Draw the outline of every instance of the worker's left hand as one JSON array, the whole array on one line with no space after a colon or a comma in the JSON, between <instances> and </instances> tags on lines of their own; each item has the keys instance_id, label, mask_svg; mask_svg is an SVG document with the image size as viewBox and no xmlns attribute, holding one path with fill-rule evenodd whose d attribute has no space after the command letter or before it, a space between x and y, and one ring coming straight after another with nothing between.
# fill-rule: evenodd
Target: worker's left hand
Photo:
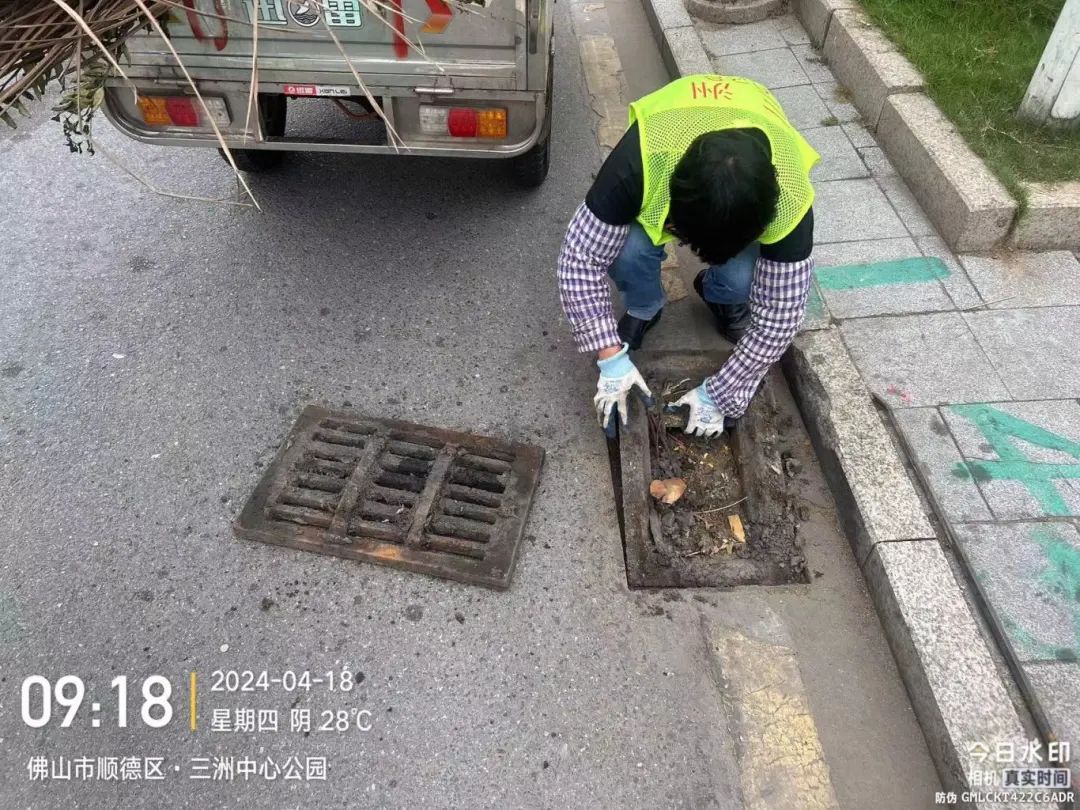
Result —
<instances>
[{"instance_id":1,"label":"worker's left hand","mask_svg":"<svg viewBox=\"0 0 1080 810\"><path fill-rule=\"evenodd\" d=\"M695 388L667 407L673 410L685 405L689 407L689 415L684 431L689 434L698 435L704 437L713 437L721 435L724 431L725 417L724 413L718 409L702 384Z\"/></svg>"}]
</instances>

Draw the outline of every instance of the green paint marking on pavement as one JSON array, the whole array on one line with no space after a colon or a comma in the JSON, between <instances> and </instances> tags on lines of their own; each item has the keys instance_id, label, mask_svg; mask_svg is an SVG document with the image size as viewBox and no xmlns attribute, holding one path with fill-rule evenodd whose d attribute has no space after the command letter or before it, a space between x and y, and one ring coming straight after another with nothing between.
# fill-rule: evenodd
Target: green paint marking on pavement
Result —
<instances>
[{"instance_id":1,"label":"green paint marking on pavement","mask_svg":"<svg viewBox=\"0 0 1080 810\"><path fill-rule=\"evenodd\" d=\"M949 277L952 273L941 259L934 257L915 257L906 259L878 263L858 264L819 268L816 272L817 281L823 289L834 291L903 284L927 283Z\"/></svg>"},{"instance_id":2,"label":"green paint marking on pavement","mask_svg":"<svg viewBox=\"0 0 1080 810\"><path fill-rule=\"evenodd\" d=\"M1048 564L1040 579L1053 593L1064 600L1072 616L1076 637L1080 640L1080 550L1051 530L1042 527L1032 530L1032 537L1044 551Z\"/></svg>"},{"instance_id":3,"label":"green paint marking on pavement","mask_svg":"<svg viewBox=\"0 0 1080 810\"><path fill-rule=\"evenodd\" d=\"M1010 617L1004 616L1002 620L1007 635L1012 643L1025 657L1043 660L1053 659L1057 657L1058 648L1040 641Z\"/></svg>"},{"instance_id":4,"label":"green paint marking on pavement","mask_svg":"<svg viewBox=\"0 0 1080 810\"><path fill-rule=\"evenodd\" d=\"M962 461L953 466L953 475L962 478L972 477L977 481L1006 480L1017 481L1027 489L1047 516L1069 516L1070 511L1055 484L1057 480L1080 479L1080 464L1034 462L1028 459L1017 446L1014 440L1020 440L1042 448L1062 452L1080 460L1080 444L1026 421L984 404L950 406L953 412L971 421L983 435L1000 458L996 461Z\"/></svg>"},{"instance_id":5,"label":"green paint marking on pavement","mask_svg":"<svg viewBox=\"0 0 1080 810\"><path fill-rule=\"evenodd\" d=\"M806 311L807 315L814 318L822 318L825 314L824 302L820 294L815 286L811 286L807 296Z\"/></svg>"},{"instance_id":6,"label":"green paint marking on pavement","mask_svg":"<svg viewBox=\"0 0 1080 810\"><path fill-rule=\"evenodd\" d=\"M1080 550L1050 527L1036 527L1031 530L1030 536L1045 554L1045 565L1038 573L1038 579L1032 583L1035 587L1035 597L1042 602L1056 604L1068 616L1072 626L1072 639L1069 645L1050 644L1039 638L1028 629L1023 627L1012 617L1003 616L1003 623L1012 642L1029 657L1046 660L1077 661L1080 645Z\"/></svg>"}]
</instances>

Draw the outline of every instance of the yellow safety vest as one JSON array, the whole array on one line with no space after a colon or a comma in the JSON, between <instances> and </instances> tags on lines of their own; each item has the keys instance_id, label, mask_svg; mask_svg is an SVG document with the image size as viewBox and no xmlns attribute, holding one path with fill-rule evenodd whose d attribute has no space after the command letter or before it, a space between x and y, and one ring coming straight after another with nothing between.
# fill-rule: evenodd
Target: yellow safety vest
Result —
<instances>
[{"instance_id":1,"label":"yellow safety vest","mask_svg":"<svg viewBox=\"0 0 1080 810\"><path fill-rule=\"evenodd\" d=\"M775 243L791 233L811 207L815 192L809 180L809 171L821 157L788 121L778 102L764 86L746 78L717 75L691 75L675 81L631 104L629 112L630 124L638 124L643 165L644 195L638 221L656 246L670 241L675 237L664 229L670 204L670 180L679 161L694 140L703 133L735 128L758 128L767 136L780 190L776 216L758 240L766 244Z\"/></svg>"}]
</instances>

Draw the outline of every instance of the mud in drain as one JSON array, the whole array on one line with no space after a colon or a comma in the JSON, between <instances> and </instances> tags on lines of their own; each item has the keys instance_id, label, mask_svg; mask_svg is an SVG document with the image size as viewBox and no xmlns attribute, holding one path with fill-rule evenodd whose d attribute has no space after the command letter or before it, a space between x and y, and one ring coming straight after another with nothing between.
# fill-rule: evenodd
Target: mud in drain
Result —
<instances>
[{"instance_id":1,"label":"mud in drain","mask_svg":"<svg viewBox=\"0 0 1080 810\"><path fill-rule=\"evenodd\" d=\"M628 584L632 587L725 587L756 584L771 585L807 582L806 562L799 533L798 473L802 464L794 448L806 446L803 428L777 369L767 376L747 413L725 436L708 440L683 434L674 419L632 407L628 425L621 431L619 443L622 524ZM721 353L644 352L635 360L655 392L670 391L688 379L696 383L719 368L727 355ZM675 481L686 490L670 505L649 492L654 481Z\"/></svg>"}]
</instances>

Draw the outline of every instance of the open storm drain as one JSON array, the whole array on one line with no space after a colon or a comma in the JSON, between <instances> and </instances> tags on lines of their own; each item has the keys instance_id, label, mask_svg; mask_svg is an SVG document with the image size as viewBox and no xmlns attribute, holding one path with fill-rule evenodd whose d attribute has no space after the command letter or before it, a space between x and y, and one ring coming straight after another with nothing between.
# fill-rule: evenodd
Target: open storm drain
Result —
<instances>
[{"instance_id":1,"label":"open storm drain","mask_svg":"<svg viewBox=\"0 0 1080 810\"><path fill-rule=\"evenodd\" d=\"M234 529L240 537L302 550L392 566L464 582L502 589L508 587L543 460L542 448L397 421L373 418L311 406L304 410L244 508Z\"/></svg>"},{"instance_id":2,"label":"open storm drain","mask_svg":"<svg viewBox=\"0 0 1080 810\"><path fill-rule=\"evenodd\" d=\"M630 408L628 425L620 431L618 470L626 568L629 587L718 587L755 584L770 585L807 582L806 561L798 532L799 516L795 477L800 468L799 447L809 446L793 404L788 409L780 406L787 398L778 369L772 369L736 427L722 437L707 440L675 430L666 416L647 412L637 403ZM696 384L722 366L726 353L646 351L634 358L655 394Z\"/></svg>"}]
</instances>

